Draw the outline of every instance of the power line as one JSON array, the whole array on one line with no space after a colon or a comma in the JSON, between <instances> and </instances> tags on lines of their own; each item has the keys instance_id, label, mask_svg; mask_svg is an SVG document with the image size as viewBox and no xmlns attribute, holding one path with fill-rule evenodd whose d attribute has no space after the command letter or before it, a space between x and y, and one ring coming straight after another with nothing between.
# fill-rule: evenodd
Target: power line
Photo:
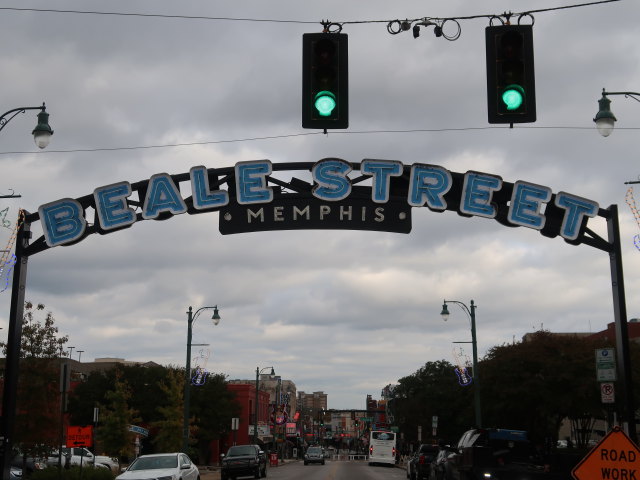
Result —
<instances>
[{"instance_id":1,"label":"power line","mask_svg":"<svg viewBox=\"0 0 640 480\"><path fill-rule=\"evenodd\" d=\"M10 151L0 152L0 155L36 154L40 155L58 153L88 153L117 151L138 150L185 147L234 143L281 139L308 136L326 135L322 131L301 133L229 139L207 141L164 144L122 147L86 148L60 150ZM502 129L535 130L549 129L558 130L586 130L593 131L595 127L551 126L518 125L512 128L508 125L500 126L469 127L428 129L376 130L348 131L331 131L330 135L356 135L389 134L437 133L478 131ZM615 130L622 130L638 131L640 127L620 127Z\"/></svg>"},{"instance_id":2,"label":"power line","mask_svg":"<svg viewBox=\"0 0 640 480\"><path fill-rule=\"evenodd\" d=\"M193 16L189 15L171 14L142 13L107 11L52 9L13 7L0 7L4 11L24 12L47 13L93 15L151 18L191 20L222 21L277 23L306 24L322 24L326 22L296 20L274 19L267 19L240 17L220 17L199 15ZM427 19L434 20L466 20L482 18L493 18L529 15L533 13L538 13L584 7L607 3L617 2L622 0L600 0L598 1L564 6L533 10L517 13L490 14L450 17L424 17L404 21L415 22ZM339 25L377 23L386 23L399 21L397 20L370 20L340 21L330 22Z\"/></svg>"}]
</instances>

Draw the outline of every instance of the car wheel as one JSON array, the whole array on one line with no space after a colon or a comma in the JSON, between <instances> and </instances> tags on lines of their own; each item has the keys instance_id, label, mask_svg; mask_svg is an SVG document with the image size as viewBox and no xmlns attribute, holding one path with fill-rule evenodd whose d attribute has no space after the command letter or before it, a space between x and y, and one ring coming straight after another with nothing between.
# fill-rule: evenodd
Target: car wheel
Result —
<instances>
[{"instance_id":1,"label":"car wheel","mask_svg":"<svg viewBox=\"0 0 640 480\"><path fill-rule=\"evenodd\" d=\"M304 465L308 465L308 462L306 461L304 461Z\"/></svg>"},{"instance_id":2,"label":"car wheel","mask_svg":"<svg viewBox=\"0 0 640 480\"><path fill-rule=\"evenodd\" d=\"M323 465L325 465L325 461L324 460L320 463Z\"/></svg>"},{"instance_id":3,"label":"car wheel","mask_svg":"<svg viewBox=\"0 0 640 480\"><path fill-rule=\"evenodd\" d=\"M262 477L265 478L267 477L267 471L266 466L265 466L262 472Z\"/></svg>"},{"instance_id":4,"label":"car wheel","mask_svg":"<svg viewBox=\"0 0 640 480\"><path fill-rule=\"evenodd\" d=\"M260 469L258 467L254 473L254 478L256 479L260 479L261 475L260 473Z\"/></svg>"}]
</instances>

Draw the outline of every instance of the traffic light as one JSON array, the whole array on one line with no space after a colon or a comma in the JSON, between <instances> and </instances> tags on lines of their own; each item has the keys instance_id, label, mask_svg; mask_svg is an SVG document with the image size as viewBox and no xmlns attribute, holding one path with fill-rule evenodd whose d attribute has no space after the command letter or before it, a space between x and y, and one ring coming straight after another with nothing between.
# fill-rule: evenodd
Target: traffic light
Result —
<instances>
[{"instance_id":1,"label":"traffic light","mask_svg":"<svg viewBox=\"0 0 640 480\"><path fill-rule=\"evenodd\" d=\"M302 102L302 128L330 129L341 129L348 128L348 35L339 33L309 33L303 35L303 69Z\"/></svg>"},{"instance_id":2,"label":"traffic light","mask_svg":"<svg viewBox=\"0 0 640 480\"><path fill-rule=\"evenodd\" d=\"M485 28L486 48L487 82L488 114L488 123L495 124L531 123L536 121L535 81L532 25L498 25Z\"/></svg>"}]
</instances>

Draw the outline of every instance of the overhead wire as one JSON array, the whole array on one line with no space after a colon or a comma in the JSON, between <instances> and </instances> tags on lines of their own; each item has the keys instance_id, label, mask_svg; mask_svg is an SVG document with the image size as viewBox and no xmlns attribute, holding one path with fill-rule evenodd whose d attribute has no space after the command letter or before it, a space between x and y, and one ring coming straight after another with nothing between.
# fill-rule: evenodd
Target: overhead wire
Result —
<instances>
[{"instance_id":1,"label":"overhead wire","mask_svg":"<svg viewBox=\"0 0 640 480\"><path fill-rule=\"evenodd\" d=\"M456 40L460 35L460 28L458 20L470 20L484 18L492 19L504 17L508 20L514 16L530 16L534 13L538 13L584 7L616 2L622 0L596 0L598 1L539 9L515 13L511 12L505 12L501 14L482 14L465 16L445 17L423 17L410 20L364 20L331 22L323 20L321 22L297 20L248 18L238 17L220 17L197 15L165 14L83 10L19 7L0 7L1 11L94 15L190 20L223 21L273 23L306 24L320 24L326 27L333 25L337 26L341 30L344 25L386 23L389 33L396 34L410 29L412 24L425 25L436 25L436 36L442 36L448 40ZM139 146L56 150L24 151L12 151L0 152L0 155L23 154L70 153L133 150L182 147L279 139L323 134L323 131L222 140ZM427 129L393 130L349 131L340 132L332 131L333 135L342 134L421 133L498 129L509 128L506 126L479 127ZM458 33L452 36L443 35L442 28L447 21L452 21L458 24ZM562 127L520 126L519 128L585 129L592 129L587 127ZM400 26L398 31L389 28L391 24ZM626 128L630 130L636 130L636 128ZM429 23L434 21L439 23Z\"/></svg>"},{"instance_id":2,"label":"overhead wire","mask_svg":"<svg viewBox=\"0 0 640 480\"><path fill-rule=\"evenodd\" d=\"M0 7L1 11L71 14L117 16L132 17L190 20L223 21L276 23L305 24L317 24L323 22L298 20L249 18L245 17L222 17L198 15L144 13L88 10L17 7ZM621 1L622 0L598 0L592 2L524 11L519 13L509 13L510 16L523 15L590 6ZM428 18L434 20L466 20L497 17L507 15L506 11L504 14L482 14L466 16L440 17L424 17L410 20L416 22ZM394 19L380 20L335 21L331 23L344 25L353 24L388 23Z\"/></svg>"},{"instance_id":3,"label":"overhead wire","mask_svg":"<svg viewBox=\"0 0 640 480\"><path fill-rule=\"evenodd\" d=\"M77 148L69 149L22 151L0 151L0 156L9 155L16 155L35 154L39 155L61 153L88 153L118 151L158 149L213 145L283 139L308 136L329 135L356 135L379 134L397 134L430 133L462 132L500 129L517 130L527 129L532 130L550 129L557 130L594 130L594 127L517 125L512 128L508 125L495 125L491 126L423 129L391 129L348 131L333 131L329 134L319 131L290 134L277 135L205 141L122 147ZM638 131L640 127L620 127L615 130L622 130Z\"/></svg>"}]
</instances>

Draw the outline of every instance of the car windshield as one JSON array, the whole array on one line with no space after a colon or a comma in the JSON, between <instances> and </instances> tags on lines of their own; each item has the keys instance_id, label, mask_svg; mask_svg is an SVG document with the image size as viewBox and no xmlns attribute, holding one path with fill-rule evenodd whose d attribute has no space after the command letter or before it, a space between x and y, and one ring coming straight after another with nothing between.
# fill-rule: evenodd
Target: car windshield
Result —
<instances>
[{"instance_id":1,"label":"car windshield","mask_svg":"<svg viewBox=\"0 0 640 480\"><path fill-rule=\"evenodd\" d=\"M256 449L252 446L236 446L230 448L227 455L229 457L234 456L238 456L255 455L256 453Z\"/></svg>"},{"instance_id":2,"label":"car windshield","mask_svg":"<svg viewBox=\"0 0 640 480\"><path fill-rule=\"evenodd\" d=\"M172 455L170 456L163 456L143 457L139 457L129 468L130 471L145 470L157 469L176 468L177 466L177 456Z\"/></svg>"},{"instance_id":3,"label":"car windshield","mask_svg":"<svg viewBox=\"0 0 640 480\"><path fill-rule=\"evenodd\" d=\"M308 453L318 454L322 453L322 452L321 448L317 447L309 447L308 449Z\"/></svg>"}]
</instances>

